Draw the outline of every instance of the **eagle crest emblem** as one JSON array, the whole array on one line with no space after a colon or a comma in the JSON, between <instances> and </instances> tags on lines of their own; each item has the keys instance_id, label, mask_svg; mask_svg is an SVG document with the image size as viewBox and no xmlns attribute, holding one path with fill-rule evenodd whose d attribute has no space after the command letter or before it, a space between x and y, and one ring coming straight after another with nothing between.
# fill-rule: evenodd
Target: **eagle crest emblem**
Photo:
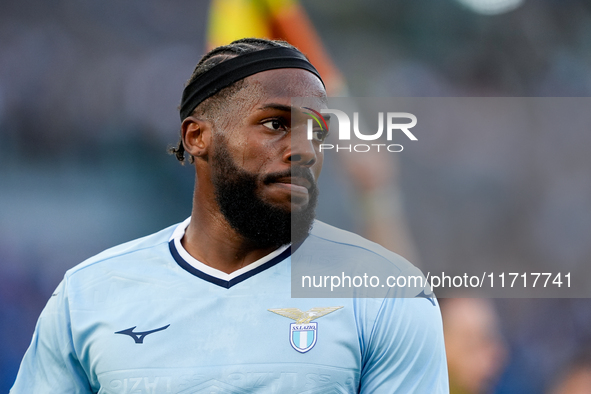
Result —
<instances>
[{"instance_id":1,"label":"eagle crest emblem","mask_svg":"<svg viewBox=\"0 0 591 394\"><path fill-rule=\"evenodd\" d=\"M312 321L317 319L344 307L341 306L337 307L316 307L304 312L297 308L267 309L271 312L296 321L290 324L290 343L295 350L301 353L305 353L311 350L316 343L317 337L318 323Z\"/></svg>"}]
</instances>

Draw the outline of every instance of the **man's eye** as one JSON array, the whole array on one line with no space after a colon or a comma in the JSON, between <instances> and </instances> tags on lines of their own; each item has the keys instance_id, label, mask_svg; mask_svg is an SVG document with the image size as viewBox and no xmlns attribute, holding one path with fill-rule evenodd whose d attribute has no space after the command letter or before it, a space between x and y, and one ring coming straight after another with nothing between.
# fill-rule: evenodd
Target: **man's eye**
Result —
<instances>
[{"instance_id":1,"label":"man's eye","mask_svg":"<svg viewBox=\"0 0 591 394\"><path fill-rule=\"evenodd\" d=\"M317 142L322 142L327 138L328 134L328 132L324 130L316 130L314 131L313 132L313 136L314 140L319 141Z\"/></svg>"},{"instance_id":2,"label":"man's eye","mask_svg":"<svg viewBox=\"0 0 591 394\"><path fill-rule=\"evenodd\" d=\"M263 123L263 127L264 126L270 129L275 130L285 129L284 121L283 123L280 119L274 119Z\"/></svg>"}]
</instances>

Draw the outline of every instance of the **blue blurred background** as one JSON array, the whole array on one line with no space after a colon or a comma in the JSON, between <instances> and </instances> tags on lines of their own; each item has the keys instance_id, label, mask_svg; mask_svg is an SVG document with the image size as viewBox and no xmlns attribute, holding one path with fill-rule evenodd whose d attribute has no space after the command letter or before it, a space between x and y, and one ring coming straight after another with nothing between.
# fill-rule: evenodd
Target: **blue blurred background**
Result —
<instances>
[{"instance_id":1,"label":"blue blurred background","mask_svg":"<svg viewBox=\"0 0 591 394\"><path fill-rule=\"evenodd\" d=\"M39 313L66 270L103 249L155 231L186 218L190 214L193 185L193 169L180 166L165 150L177 141L179 124L177 109L183 85L204 51L208 1L185 0L71 1L3 0L0 6L0 392L8 392L30 340ZM301 0L334 60L346 77L352 96L591 96L591 2L580 0L396 0ZM517 162L505 166L492 150L488 155L453 154L442 149L420 166L401 157L401 183L409 225L422 261L435 258L456 259L497 254L500 246L506 259L545 259L578 263L591 263L591 161L586 151L591 145L590 129L556 130L558 136L540 135L519 141L502 132L493 144L515 143L522 153ZM587 299L530 300L496 300L495 305L509 354L501 377L491 393L546 393L561 371L591 343L591 302ZM322 219L357 231L356 218L348 214L346 177L335 170L324 193L343 207L319 212ZM425 184L438 183L438 166L458 167L454 181L441 186L431 201L411 179L421 177ZM449 135L449 145L461 136ZM469 141L462 152L470 152Z\"/></svg>"}]
</instances>

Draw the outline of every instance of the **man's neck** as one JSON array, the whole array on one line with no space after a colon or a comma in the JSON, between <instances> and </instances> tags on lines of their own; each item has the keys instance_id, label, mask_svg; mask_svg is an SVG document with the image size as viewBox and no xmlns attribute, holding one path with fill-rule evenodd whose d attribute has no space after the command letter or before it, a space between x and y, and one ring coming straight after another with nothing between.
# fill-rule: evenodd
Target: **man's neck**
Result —
<instances>
[{"instance_id":1,"label":"man's neck","mask_svg":"<svg viewBox=\"0 0 591 394\"><path fill-rule=\"evenodd\" d=\"M204 214L202 210L194 210L191 216L191 220L181 241L183 248L195 259L213 268L228 274L238 270L262 258L277 249L278 245L266 247L258 247L239 234L229 224L222 214L212 215L210 211Z\"/></svg>"}]
</instances>

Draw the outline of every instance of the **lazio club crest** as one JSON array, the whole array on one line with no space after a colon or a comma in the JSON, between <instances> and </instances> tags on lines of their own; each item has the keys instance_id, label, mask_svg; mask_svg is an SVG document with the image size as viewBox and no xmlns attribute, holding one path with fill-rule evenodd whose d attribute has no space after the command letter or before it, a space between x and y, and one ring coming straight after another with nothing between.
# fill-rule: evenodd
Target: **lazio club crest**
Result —
<instances>
[{"instance_id":1,"label":"lazio club crest","mask_svg":"<svg viewBox=\"0 0 591 394\"><path fill-rule=\"evenodd\" d=\"M290 343L295 350L301 353L305 353L309 351L313 348L317 341L318 323L312 321L328 314L342 308L342 306L337 307L316 307L304 312L297 308L269 309L269 311L294 320L297 322L290 324Z\"/></svg>"}]
</instances>

